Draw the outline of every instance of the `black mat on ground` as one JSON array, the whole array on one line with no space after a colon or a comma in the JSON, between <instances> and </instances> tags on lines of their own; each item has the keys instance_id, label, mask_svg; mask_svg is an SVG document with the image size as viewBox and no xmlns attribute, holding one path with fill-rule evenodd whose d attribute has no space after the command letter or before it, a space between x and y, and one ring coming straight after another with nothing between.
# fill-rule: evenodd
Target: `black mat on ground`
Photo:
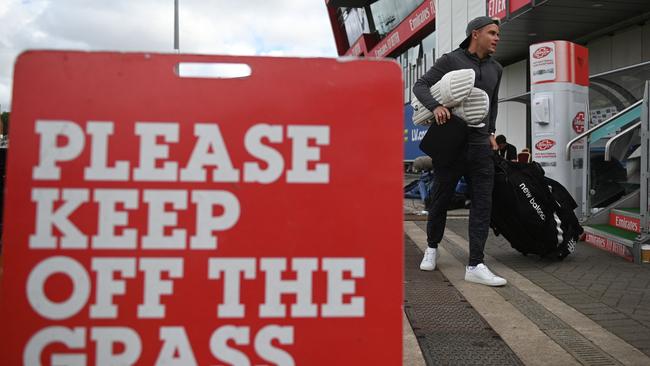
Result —
<instances>
[{"instance_id":1,"label":"black mat on ground","mask_svg":"<svg viewBox=\"0 0 650 366\"><path fill-rule=\"evenodd\" d=\"M422 252L410 238L405 235L405 311L428 365L524 365L510 348L443 275L440 271L427 272L419 270L419 264L422 258Z\"/></svg>"}]
</instances>

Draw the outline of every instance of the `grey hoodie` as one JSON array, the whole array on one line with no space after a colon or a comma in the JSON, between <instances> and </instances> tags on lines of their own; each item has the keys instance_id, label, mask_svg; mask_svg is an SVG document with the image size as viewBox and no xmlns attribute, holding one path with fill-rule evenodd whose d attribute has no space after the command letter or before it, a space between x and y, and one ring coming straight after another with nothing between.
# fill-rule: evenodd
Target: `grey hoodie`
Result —
<instances>
[{"instance_id":1,"label":"grey hoodie","mask_svg":"<svg viewBox=\"0 0 650 366\"><path fill-rule=\"evenodd\" d=\"M475 84L474 86L486 92L490 99L490 110L488 115L484 121L485 126L481 128L468 128L468 144L489 144L489 135L495 132L495 126L498 108L498 92L503 70L502 66L495 60L491 56L481 60L474 54L470 54L467 49L459 48L449 53L445 54L438 59L432 68L417 81L413 87L413 92L420 102L427 108L432 111L440 105L431 95L430 88L444 76L448 72L461 69L472 69L476 72Z\"/></svg>"}]
</instances>

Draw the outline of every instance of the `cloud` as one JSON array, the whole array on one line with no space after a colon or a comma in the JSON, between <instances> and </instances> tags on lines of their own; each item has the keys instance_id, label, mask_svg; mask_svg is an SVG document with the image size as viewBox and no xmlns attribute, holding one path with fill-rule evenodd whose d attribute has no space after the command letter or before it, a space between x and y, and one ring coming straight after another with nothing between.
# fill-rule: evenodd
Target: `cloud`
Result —
<instances>
[{"instance_id":1,"label":"cloud","mask_svg":"<svg viewBox=\"0 0 650 366\"><path fill-rule=\"evenodd\" d=\"M3 110L7 110L11 99L11 82L14 62L17 55L27 49L62 49L173 52L173 20L174 0L114 0L108 1L86 0L1 0L0 5L0 23L2 27L0 34L0 105ZM243 1L221 0L180 0L180 48L182 53L246 55L336 57L336 51L324 0L249 0Z\"/></svg>"}]
</instances>

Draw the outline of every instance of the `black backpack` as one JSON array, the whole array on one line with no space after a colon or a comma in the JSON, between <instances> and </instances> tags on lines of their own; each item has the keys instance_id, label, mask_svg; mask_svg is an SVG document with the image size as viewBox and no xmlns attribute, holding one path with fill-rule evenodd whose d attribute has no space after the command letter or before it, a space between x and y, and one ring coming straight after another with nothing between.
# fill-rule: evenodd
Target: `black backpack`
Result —
<instances>
[{"instance_id":1,"label":"black backpack","mask_svg":"<svg viewBox=\"0 0 650 366\"><path fill-rule=\"evenodd\" d=\"M574 252L576 243L583 231L574 212L577 205L575 201L564 187L556 181L544 176L544 169L537 163L520 163L507 161L495 155L495 178L493 194L493 202L491 218L491 225L496 235L502 235L511 243L512 247L524 254L533 253L541 256L554 255L561 259Z\"/></svg>"}]
</instances>

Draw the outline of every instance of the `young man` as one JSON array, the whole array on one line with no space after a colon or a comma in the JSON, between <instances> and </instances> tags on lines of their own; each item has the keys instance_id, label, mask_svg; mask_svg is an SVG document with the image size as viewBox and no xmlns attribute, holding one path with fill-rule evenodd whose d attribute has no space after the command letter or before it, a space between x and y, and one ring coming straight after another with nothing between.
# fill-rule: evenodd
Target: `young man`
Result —
<instances>
[{"instance_id":1,"label":"young man","mask_svg":"<svg viewBox=\"0 0 650 366\"><path fill-rule=\"evenodd\" d=\"M495 140L498 146L497 154L506 160L511 161L517 161L517 150L515 146L509 143L504 135L498 135Z\"/></svg>"},{"instance_id":2,"label":"young man","mask_svg":"<svg viewBox=\"0 0 650 366\"><path fill-rule=\"evenodd\" d=\"M494 174L493 155L498 148L494 135L498 101L498 91L503 70L502 66L490 56L495 53L500 33L499 20L484 16L471 20L466 29L466 39L461 43L459 48L439 58L434 65L413 87L414 94L423 105L433 112L437 126L431 126L430 131L442 134L451 129L437 128L450 121L455 125L459 124L451 114L449 109L443 106L433 98L429 89L448 72L461 69L473 69L476 75L474 86L485 91L490 99L490 111L482 128L468 128L458 151L448 151L449 139L459 139L458 133L438 137L438 151L433 155L447 155L443 158L433 157L436 181L432 191L427 224L427 235L428 247L420 266L422 270L431 271L435 269L437 255L436 250L443 236L446 222L446 210L459 178L464 175L470 182L472 201L469 222L469 260L464 280L491 286L502 286L506 284L506 280L493 274L483 262L483 252L489 229Z\"/></svg>"}]
</instances>

